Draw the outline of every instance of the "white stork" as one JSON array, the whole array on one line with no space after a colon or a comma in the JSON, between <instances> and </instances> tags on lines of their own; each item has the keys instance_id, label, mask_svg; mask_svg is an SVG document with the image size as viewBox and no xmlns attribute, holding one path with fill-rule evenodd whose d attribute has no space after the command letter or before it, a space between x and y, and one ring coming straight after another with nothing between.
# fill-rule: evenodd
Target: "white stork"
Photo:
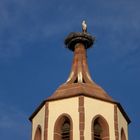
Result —
<instances>
[{"instance_id":1,"label":"white stork","mask_svg":"<svg viewBox=\"0 0 140 140\"><path fill-rule=\"evenodd\" d=\"M83 20L82 25L82 30L84 33L87 32L87 25L85 20Z\"/></svg>"}]
</instances>

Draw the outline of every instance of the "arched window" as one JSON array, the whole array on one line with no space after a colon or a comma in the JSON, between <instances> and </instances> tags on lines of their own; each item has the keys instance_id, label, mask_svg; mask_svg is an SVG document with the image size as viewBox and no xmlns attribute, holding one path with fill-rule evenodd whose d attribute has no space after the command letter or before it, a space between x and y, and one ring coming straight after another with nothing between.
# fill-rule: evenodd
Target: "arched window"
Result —
<instances>
[{"instance_id":1,"label":"arched window","mask_svg":"<svg viewBox=\"0 0 140 140\"><path fill-rule=\"evenodd\" d=\"M41 140L41 127L39 125L36 130L34 140Z\"/></svg>"},{"instance_id":2,"label":"arched window","mask_svg":"<svg viewBox=\"0 0 140 140\"><path fill-rule=\"evenodd\" d=\"M94 140L101 140L102 127L101 126L97 120L95 120L94 124L93 128L94 126L93 130L94 128Z\"/></svg>"},{"instance_id":3,"label":"arched window","mask_svg":"<svg viewBox=\"0 0 140 140\"><path fill-rule=\"evenodd\" d=\"M64 140L70 140L70 121L68 120L64 120L66 121L62 124L61 133L61 139Z\"/></svg>"},{"instance_id":4,"label":"arched window","mask_svg":"<svg viewBox=\"0 0 140 140\"><path fill-rule=\"evenodd\" d=\"M109 140L109 127L107 121L100 115L99 115L95 117L92 122L92 140Z\"/></svg>"},{"instance_id":5,"label":"arched window","mask_svg":"<svg viewBox=\"0 0 140 140\"><path fill-rule=\"evenodd\" d=\"M54 129L54 140L73 140L72 137L72 121L69 115L65 114L63 115L62 115L59 117L58 118L56 121Z\"/></svg>"},{"instance_id":6,"label":"arched window","mask_svg":"<svg viewBox=\"0 0 140 140\"><path fill-rule=\"evenodd\" d=\"M121 140L126 140L126 138L123 128L121 130Z\"/></svg>"}]
</instances>

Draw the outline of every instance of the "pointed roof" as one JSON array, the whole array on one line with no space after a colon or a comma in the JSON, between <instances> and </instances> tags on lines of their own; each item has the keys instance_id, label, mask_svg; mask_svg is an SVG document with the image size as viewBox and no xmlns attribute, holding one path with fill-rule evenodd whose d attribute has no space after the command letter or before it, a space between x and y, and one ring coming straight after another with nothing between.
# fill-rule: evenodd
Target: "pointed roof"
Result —
<instances>
[{"instance_id":1,"label":"pointed roof","mask_svg":"<svg viewBox=\"0 0 140 140\"><path fill-rule=\"evenodd\" d=\"M57 89L47 100L55 100L72 97L75 96L82 95L99 99L107 101L114 102L114 100L99 86L93 81L90 75L89 68L88 70L87 57L86 50L91 47L95 40L95 37L92 36L86 32L73 32L75 33L70 33L66 39L65 38L65 43L67 48L74 52L74 56L71 70L70 74L66 82Z\"/></svg>"}]
</instances>

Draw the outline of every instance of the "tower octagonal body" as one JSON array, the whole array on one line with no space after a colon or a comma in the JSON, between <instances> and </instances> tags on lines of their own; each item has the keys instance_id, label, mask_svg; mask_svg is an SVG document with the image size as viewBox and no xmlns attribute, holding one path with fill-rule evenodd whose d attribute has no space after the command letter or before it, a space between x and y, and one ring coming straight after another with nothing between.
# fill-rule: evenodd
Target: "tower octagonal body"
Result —
<instances>
[{"instance_id":1,"label":"tower octagonal body","mask_svg":"<svg viewBox=\"0 0 140 140\"><path fill-rule=\"evenodd\" d=\"M128 140L128 125L130 122L130 120L120 104L113 99L98 85L92 80L88 67L86 50L94 44L95 38L86 32L80 33L71 33L65 40L66 47L67 47L74 52L74 56L71 71L69 76L66 82L61 85L52 95L43 101L40 105L29 118L32 123L32 140Z\"/></svg>"}]
</instances>

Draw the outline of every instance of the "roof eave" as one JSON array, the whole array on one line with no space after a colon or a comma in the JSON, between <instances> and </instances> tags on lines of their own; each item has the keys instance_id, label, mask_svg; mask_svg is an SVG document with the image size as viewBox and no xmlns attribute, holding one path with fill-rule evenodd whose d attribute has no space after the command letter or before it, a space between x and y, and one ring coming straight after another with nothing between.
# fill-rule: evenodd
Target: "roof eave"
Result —
<instances>
[{"instance_id":1,"label":"roof eave","mask_svg":"<svg viewBox=\"0 0 140 140\"><path fill-rule=\"evenodd\" d=\"M62 100L63 99L75 97L82 96L88 97L96 99L107 102L112 103L117 105L123 115L129 125L131 122L130 118L128 116L121 105L121 104L115 101L108 100L95 97L91 96L88 96L83 93L81 93L81 94L73 96L66 97L56 98L49 99L49 98L41 102L41 103L37 108L31 115L29 118L29 119L32 123L32 120L34 117L36 115L46 102L49 102L58 100Z\"/></svg>"}]
</instances>

